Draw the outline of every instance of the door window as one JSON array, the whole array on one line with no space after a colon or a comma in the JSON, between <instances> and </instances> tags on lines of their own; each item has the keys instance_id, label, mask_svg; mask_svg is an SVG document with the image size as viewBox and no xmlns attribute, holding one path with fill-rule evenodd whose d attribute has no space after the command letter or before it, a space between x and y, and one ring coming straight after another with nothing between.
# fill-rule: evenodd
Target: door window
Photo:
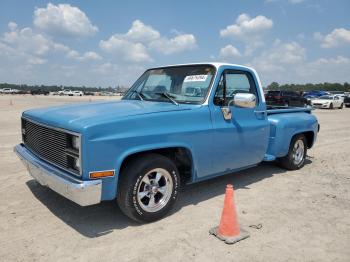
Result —
<instances>
[{"instance_id":1,"label":"door window","mask_svg":"<svg viewBox=\"0 0 350 262\"><path fill-rule=\"evenodd\" d=\"M226 70L222 75L219 82L214 99L214 104L220 106L227 105L234 98L235 94L240 93L250 93L255 95L258 100L257 93L255 83L252 77L248 72L232 70Z\"/></svg>"}]
</instances>

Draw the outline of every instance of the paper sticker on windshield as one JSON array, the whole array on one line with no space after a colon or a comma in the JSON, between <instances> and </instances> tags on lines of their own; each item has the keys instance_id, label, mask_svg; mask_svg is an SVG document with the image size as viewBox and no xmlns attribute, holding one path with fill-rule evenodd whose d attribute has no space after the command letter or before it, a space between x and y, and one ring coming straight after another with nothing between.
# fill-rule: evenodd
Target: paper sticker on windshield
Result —
<instances>
[{"instance_id":1,"label":"paper sticker on windshield","mask_svg":"<svg viewBox=\"0 0 350 262\"><path fill-rule=\"evenodd\" d=\"M207 75L188 75L190 76L186 76L184 80L184 82L193 82L198 81L203 82L207 80Z\"/></svg>"}]
</instances>

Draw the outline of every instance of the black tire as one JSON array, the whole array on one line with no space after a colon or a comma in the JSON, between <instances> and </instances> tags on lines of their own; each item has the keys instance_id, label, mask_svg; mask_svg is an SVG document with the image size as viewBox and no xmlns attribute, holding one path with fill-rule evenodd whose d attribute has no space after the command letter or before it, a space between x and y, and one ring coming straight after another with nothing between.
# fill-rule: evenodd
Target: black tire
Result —
<instances>
[{"instance_id":1,"label":"black tire","mask_svg":"<svg viewBox=\"0 0 350 262\"><path fill-rule=\"evenodd\" d=\"M284 104L285 107L289 107L289 102L287 101L285 101Z\"/></svg>"},{"instance_id":2,"label":"black tire","mask_svg":"<svg viewBox=\"0 0 350 262\"><path fill-rule=\"evenodd\" d=\"M139 157L128 162L126 167L121 172L121 176L118 185L118 191L117 202L122 212L130 218L138 222L152 222L163 218L171 209L175 203L179 194L180 182L180 178L178 170L175 164L168 158L161 155L155 154L146 154ZM146 174L155 169L162 169L168 172L172 180L172 185L171 196L169 191L169 195L170 197L167 202L161 209L154 212L149 212L142 207L143 203L139 203L138 195L138 191L141 186L145 186L142 181Z\"/></svg>"},{"instance_id":3,"label":"black tire","mask_svg":"<svg viewBox=\"0 0 350 262\"><path fill-rule=\"evenodd\" d=\"M286 156L279 159L279 162L282 167L289 170L295 170L299 169L303 166L305 162L305 158L307 154L307 143L306 139L304 135L301 134L299 135L294 136L291 142L288 153ZM301 161L296 163L294 157L294 150L295 144L299 142L299 141L303 143L303 148L304 148L302 157Z\"/></svg>"},{"instance_id":4,"label":"black tire","mask_svg":"<svg viewBox=\"0 0 350 262\"><path fill-rule=\"evenodd\" d=\"M344 107L343 102L340 107L339 108L339 109L343 109L343 105Z\"/></svg>"},{"instance_id":5,"label":"black tire","mask_svg":"<svg viewBox=\"0 0 350 262\"><path fill-rule=\"evenodd\" d=\"M332 102L329 107L329 109L333 109L334 108Z\"/></svg>"}]
</instances>

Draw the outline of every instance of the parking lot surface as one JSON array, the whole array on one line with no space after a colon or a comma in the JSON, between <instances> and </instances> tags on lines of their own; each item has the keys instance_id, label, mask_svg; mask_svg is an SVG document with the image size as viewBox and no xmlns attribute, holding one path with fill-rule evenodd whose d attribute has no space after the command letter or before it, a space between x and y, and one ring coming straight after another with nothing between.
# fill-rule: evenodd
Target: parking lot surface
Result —
<instances>
[{"instance_id":1,"label":"parking lot surface","mask_svg":"<svg viewBox=\"0 0 350 262\"><path fill-rule=\"evenodd\" d=\"M117 98L30 96L1 95L0 101L0 261L350 261L350 108L331 110L313 110L321 125L321 130L315 147L309 151L306 165L299 171L286 171L272 164L265 164L243 171L185 187L179 200L171 214L158 222L143 225L137 224L123 215L114 202L109 202L82 208L32 180L18 158L13 152L13 147L20 142L20 116L22 111L31 108L101 99L111 100ZM225 187L229 182L234 185L238 215L241 226L250 232L250 238L233 245L227 245L208 234L208 230L219 223ZM259 224L263 225L259 230L253 227Z\"/></svg>"}]
</instances>

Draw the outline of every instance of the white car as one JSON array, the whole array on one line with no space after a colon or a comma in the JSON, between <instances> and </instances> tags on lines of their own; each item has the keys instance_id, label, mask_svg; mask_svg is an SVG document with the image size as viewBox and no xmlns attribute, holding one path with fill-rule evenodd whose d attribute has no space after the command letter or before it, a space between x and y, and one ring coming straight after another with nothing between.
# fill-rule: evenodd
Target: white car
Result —
<instances>
[{"instance_id":1,"label":"white car","mask_svg":"<svg viewBox=\"0 0 350 262\"><path fill-rule=\"evenodd\" d=\"M70 90L64 90L60 91L57 92L59 96L60 95L63 96L61 95L73 96L73 92Z\"/></svg>"},{"instance_id":2,"label":"white car","mask_svg":"<svg viewBox=\"0 0 350 262\"><path fill-rule=\"evenodd\" d=\"M343 101L344 101L345 95L346 94L335 94L334 96L338 97Z\"/></svg>"},{"instance_id":3,"label":"white car","mask_svg":"<svg viewBox=\"0 0 350 262\"><path fill-rule=\"evenodd\" d=\"M81 91L72 91L73 96L83 96L84 93Z\"/></svg>"},{"instance_id":4,"label":"white car","mask_svg":"<svg viewBox=\"0 0 350 262\"><path fill-rule=\"evenodd\" d=\"M342 109L343 107L343 101L339 96L325 95L326 96L322 96L316 99L311 101L313 107L314 106L316 108L327 108L331 109L336 108Z\"/></svg>"},{"instance_id":5,"label":"white car","mask_svg":"<svg viewBox=\"0 0 350 262\"><path fill-rule=\"evenodd\" d=\"M18 92L18 90L16 89L6 88L4 88L0 90L1 93L6 94L14 94Z\"/></svg>"}]
</instances>

